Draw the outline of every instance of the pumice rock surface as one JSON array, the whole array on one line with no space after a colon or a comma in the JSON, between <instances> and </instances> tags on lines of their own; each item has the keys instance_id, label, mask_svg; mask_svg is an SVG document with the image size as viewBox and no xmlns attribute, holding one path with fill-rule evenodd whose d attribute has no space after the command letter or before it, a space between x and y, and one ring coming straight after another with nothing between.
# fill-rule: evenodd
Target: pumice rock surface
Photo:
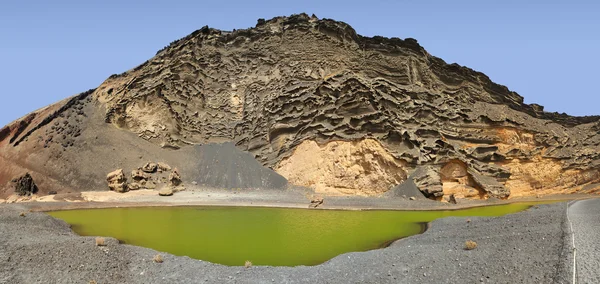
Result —
<instances>
[{"instance_id":1,"label":"pumice rock surface","mask_svg":"<svg viewBox=\"0 0 600 284\"><path fill-rule=\"evenodd\" d=\"M204 27L162 49L152 58L131 70L111 76L98 87L31 113L0 129L0 198L12 194L10 180L29 172L41 193L107 189L107 174L118 168L129 174L147 160L161 161L179 169L184 183L211 187L284 189L290 184L309 187L324 195L398 196L394 189L417 190L426 197L447 201L451 198L504 198L576 192L593 193L599 189L600 117L579 117L547 112L540 105L524 103L523 97L492 81L484 74L456 64L449 64L430 54L414 39L359 36L347 23L300 14L258 21L256 27L227 31ZM154 172L160 165L151 165Z\"/></svg>"}]
</instances>

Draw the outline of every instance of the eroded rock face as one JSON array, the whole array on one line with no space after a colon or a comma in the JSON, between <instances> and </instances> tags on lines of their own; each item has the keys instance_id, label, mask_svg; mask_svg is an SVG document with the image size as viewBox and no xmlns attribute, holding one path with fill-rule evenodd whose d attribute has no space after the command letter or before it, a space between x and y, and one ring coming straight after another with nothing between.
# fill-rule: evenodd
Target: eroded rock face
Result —
<instances>
[{"instance_id":1,"label":"eroded rock face","mask_svg":"<svg viewBox=\"0 0 600 284\"><path fill-rule=\"evenodd\" d=\"M176 167L169 175L168 179L170 187L176 187L180 185L182 183L181 176L179 173L179 171Z\"/></svg>"},{"instance_id":2,"label":"eroded rock face","mask_svg":"<svg viewBox=\"0 0 600 284\"><path fill-rule=\"evenodd\" d=\"M315 188L317 192L329 194L374 195L383 193L406 179L406 163L402 160L395 158L376 140L368 139L355 142L335 141L320 145L313 141L305 141L297 147L292 155L280 163L277 172L283 175L291 183Z\"/></svg>"},{"instance_id":3,"label":"eroded rock face","mask_svg":"<svg viewBox=\"0 0 600 284\"><path fill-rule=\"evenodd\" d=\"M127 192L128 190L127 184L127 180L124 173L122 169L118 169L108 174L106 178L108 185L111 191L112 190L118 192Z\"/></svg>"},{"instance_id":4,"label":"eroded rock face","mask_svg":"<svg viewBox=\"0 0 600 284\"><path fill-rule=\"evenodd\" d=\"M407 175L429 166L421 182L434 184L433 189L422 189L431 198L449 197L484 198L494 196L520 196L581 191L600 181L600 122L598 117L574 117L563 114L545 112L541 106L525 104L521 95L493 82L484 74L456 64L449 64L430 54L413 39L407 39L359 36L348 24L301 14L263 21L253 28L227 32L205 27L175 42L141 65L120 75L113 75L97 88L33 113L0 130L0 164L12 163L32 168L35 164L27 164L26 154L35 153L38 161L62 161L61 153L71 153L78 150L83 141L99 148L124 138L134 151L139 147L144 147L144 154L162 151L170 153L156 158L179 166L191 178L210 172L200 183L234 184L211 170L226 171L234 166L183 162L197 158L192 155L169 160L171 153L193 153L188 150L198 144L231 143L241 150L250 152L263 166L276 170L296 184L315 186L319 192L367 195L380 194L405 181ZM65 164L65 172L48 172L48 179L61 179L72 171L81 171L80 176L94 175L93 168ZM98 180L113 167L114 163L105 163ZM134 141L135 136L119 135L127 131L135 133L145 144ZM202 165L202 169L182 168L183 164ZM311 167L321 167L324 176L317 176ZM9 181L2 174L0 166L0 185ZM455 162L465 167L444 168ZM93 144L96 139L120 137ZM322 162L308 161L309 153ZM339 170L335 164L344 164L345 170ZM286 183L277 179L277 188ZM92 157L100 161L107 157ZM146 171L157 171L153 166Z\"/></svg>"},{"instance_id":5,"label":"eroded rock face","mask_svg":"<svg viewBox=\"0 0 600 284\"><path fill-rule=\"evenodd\" d=\"M150 173L154 173L156 172L158 168L158 164L153 162L148 162L150 163L146 163L141 169L143 172Z\"/></svg>"},{"instance_id":6,"label":"eroded rock face","mask_svg":"<svg viewBox=\"0 0 600 284\"><path fill-rule=\"evenodd\" d=\"M20 196L24 196L26 195L28 196L37 193L38 189L38 188L34 181L32 177L28 172L24 175L19 177L12 180L12 181L14 185L14 190L16 194Z\"/></svg>"},{"instance_id":7,"label":"eroded rock face","mask_svg":"<svg viewBox=\"0 0 600 284\"><path fill-rule=\"evenodd\" d=\"M545 157L559 160L561 170L580 168L597 170L598 162L597 155L582 155L585 148L599 150L600 137L588 129L598 126L598 118L577 118L545 112L539 106L524 104L522 97L503 86L493 83L483 74L455 64L449 65L428 53L413 39L368 38L360 36L347 24L303 15L270 19L255 28L230 32L204 28L164 49L154 58L134 70L106 81L93 95L107 106L106 121L136 133L145 139L163 145L182 147L189 144L217 141L234 141L239 148L252 152L264 165L275 169L294 183L315 186L317 190L350 194L380 193L390 189L395 180L400 184L407 172L412 172L420 165L442 166L452 160L459 160L475 173L492 178L504 185L513 172L502 164L513 159L529 160L542 152ZM327 177L310 177L305 168L307 163L294 154L306 149L310 143L325 145L334 141L360 143L368 139L378 141L383 149L396 159L403 170L397 175L386 173L368 189L362 190L368 175L360 175L356 182L350 182L350 173L336 173L334 157L322 164Z\"/></svg>"}]
</instances>

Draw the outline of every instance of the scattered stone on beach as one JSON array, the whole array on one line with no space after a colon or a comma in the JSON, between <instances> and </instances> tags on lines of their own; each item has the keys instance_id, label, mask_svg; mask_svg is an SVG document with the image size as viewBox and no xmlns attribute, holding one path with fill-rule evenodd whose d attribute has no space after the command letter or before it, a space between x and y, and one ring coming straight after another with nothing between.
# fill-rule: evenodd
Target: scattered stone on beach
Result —
<instances>
[{"instance_id":1,"label":"scattered stone on beach","mask_svg":"<svg viewBox=\"0 0 600 284\"><path fill-rule=\"evenodd\" d=\"M170 174L168 178L169 184L170 186L175 187L181 184L181 177L177 168L175 168Z\"/></svg>"},{"instance_id":2,"label":"scattered stone on beach","mask_svg":"<svg viewBox=\"0 0 600 284\"><path fill-rule=\"evenodd\" d=\"M141 169L141 170L147 173L154 173L156 172L158 167L157 163L151 162L147 162Z\"/></svg>"},{"instance_id":3,"label":"scattered stone on beach","mask_svg":"<svg viewBox=\"0 0 600 284\"><path fill-rule=\"evenodd\" d=\"M133 170L131 174L132 179L137 180L135 181L147 180L151 177L143 171L138 169L139 170Z\"/></svg>"},{"instance_id":4,"label":"scattered stone on beach","mask_svg":"<svg viewBox=\"0 0 600 284\"><path fill-rule=\"evenodd\" d=\"M111 191L112 190L118 192L127 192L128 188L126 182L127 180L124 173L122 169L117 169L107 175L107 179L108 185Z\"/></svg>"},{"instance_id":5,"label":"scattered stone on beach","mask_svg":"<svg viewBox=\"0 0 600 284\"><path fill-rule=\"evenodd\" d=\"M33 180L32 176L28 173L24 175L19 177L12 180L13 184L14 182L15 192L20 196L25 196L25 195L29 196L38 192L38 188L34 181Z\"/></svg>"},{"instance_id":6,"label":"scattered stone on beach","mask_svg":"<svg viewBox=\"0 0 600 284\"><path fill-rule=\"evenodd\" d=\"M416 198L412 196L408 199L412 201L415 200L416 200Z\"/></svg>"},{"instance_id":7,"label":"scattered stone on beach","mask_svg":"<svg viewBox=\"0 0 600 284\"><path fill-rule=\"evenodd\" d=\"M173 194L173 190L170 188L166 187L162 189L158 192L159 196L172 196Z\"/></svg>"},{"instance_id":8,"label":"scattered stone on beach","mask_svg":"<svg viewBox=\"0 0 600 284\"><path fill-rule=\"evenodd\" d=\"M193 184L191 185L197 185L199 184L195 181L190 182Z\"/></svg>"},{"instance_id":9,"label":"scattered stone on beach","mask_svg":"<svg viewBox=\"0 0 600 284\"><path fill-rule=\"evenodd\" d=\"M57 193L57 191L50 191L49 190L48 195L56 195Z\"/></svg>"}]
</instances>

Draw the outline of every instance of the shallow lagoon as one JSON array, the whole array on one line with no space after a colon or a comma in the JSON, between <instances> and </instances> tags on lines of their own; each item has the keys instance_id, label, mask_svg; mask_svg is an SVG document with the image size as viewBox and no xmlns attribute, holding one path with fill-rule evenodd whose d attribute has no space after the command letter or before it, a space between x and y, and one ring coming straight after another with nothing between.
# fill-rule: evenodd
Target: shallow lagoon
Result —
<instances>
[{"instance_id":1,"label":"shallow lagoon","mask_svg":"<svg viewBox=\"0 0 600 284\"><path fill-rule=\"evenodd\" d=\"M539 203L514 203L510 204L448 211L390 211L378 210L366 211L322 210L246 207L148 207L70 210L49 212L50 215L64 220L70 224L75 232L84 236L110 236L128 244L151 248L156 250L227 265L240 266L247 260L256 265L287 266L306 265L317 265L346 252L365 251L384 247L395 240L423 232L426 223L439 218L454 216L497 216L519 212Z\"/></svg>"}]
</instances>

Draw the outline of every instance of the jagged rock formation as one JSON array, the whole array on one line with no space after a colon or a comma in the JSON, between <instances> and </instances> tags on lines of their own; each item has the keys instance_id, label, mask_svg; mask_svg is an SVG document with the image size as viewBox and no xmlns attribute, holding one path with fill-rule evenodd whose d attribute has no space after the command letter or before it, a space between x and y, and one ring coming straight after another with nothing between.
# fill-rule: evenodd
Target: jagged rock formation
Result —
<instances>
[{"instance_id":1,"label":"jagged rock formation","mask_svg":"<svg viewBox=\"0 0 600 284\"><path fill-rule=\"evenodd\" d=\"M118 169L114 171L109 173L108 173L106 178L108 185L109 189L114 191L123 193L128 191L127 180L124 173L122 169Z\"/></svg>"},{"instance_id":2,"label":"jagged rock formation","mask_svg":"<svg viewBox=\"0 0 600 284\"><path fill-rule=\"evenodd\" d=\"M256 27L227 32L205 27L159 51L155 57L128 72L111 76L98 88L33 113L0 130L0 164L12 164L0 169L0 184L22 169L38 170L46 188L70 187L95 188L96 169L90 165L75 166L63 160L73 161L84 155L99 161L102 170L133 165L140 156L158 158L180 166L184 177L203 176L202 170L223 169L218 165L192 159L201 152L196 145L231 142L240 150L250 152L262 165L276 170L295 184L313 186L322 193L375 195L380 194L403 182L421 167L431 174L408 179L431 198L447 199L451 196L477 198L517 196L597 190L600 142L600 122L598 117L573 117L563 114L544 112L542 106L524 104L521 96L493 82L483 74L455 64L449 64L431 55L413 39L407 39L359 36L348 24L302 14L259 21ZM237 185L241 182L230 177L238 173L227 172L227 178L219 179L212 175L196 180L200 185L209 182L214 186ZM271 176L267 187L280 187L286 183L270 173L257 171L262 176ZM419 186L419 181L435 181L435 187ZM310 171L313 166L322 168L324 177ZM42 165L59 167L50 171L35 163L49 160ZM118 160L107 152L119 152ZM244 170L232 164L227 169Z\"/></svg>"},{"instance_id":3,"label":"jagged rock formation","mask_svg":"<svg viewBox=\"0 0 600 284\"><path fill-rule=\"evenodd\" d=\"M26 173L26 174L20 177L13 180L12 181L14 185L14 190L16 194L20 196L24 196L26 195L28 196L37 193L38 189L32 177L29 173Z\"/></svg>"}]
</instances>

